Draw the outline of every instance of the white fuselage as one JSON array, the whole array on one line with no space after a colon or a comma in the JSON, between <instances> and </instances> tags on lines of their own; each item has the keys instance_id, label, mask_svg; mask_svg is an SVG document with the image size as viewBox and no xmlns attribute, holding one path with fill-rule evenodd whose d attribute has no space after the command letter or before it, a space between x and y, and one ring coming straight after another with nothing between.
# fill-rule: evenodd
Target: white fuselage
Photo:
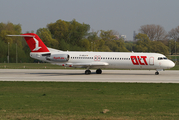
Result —
<instances>
[{"instance_id":1,"label":"white fuselage","mask_svg":"<svg viewBox=\"0 0 179 120\"><path fill-rule=\"evenodd\" d=\"M72 67L83 67L87 68L88 67L83 64L87 63L96 64L100 63L107 64L109 65L104 65L98 66L92 65L87 69L92 68L117 68L136 69L154 69L159 70L168 69L175 66L175 65L171 60L167 59L164 55L157 53L144 53L124 52L84 52L58 51L53 51L55 52L50 52L51 55L65 54L69 55L68 61L63 62L55 61L50 61L46 59L46 56L42 56L43 53L31 52L30 55L33 58L47 62L49 62L55 64ZM62 59L59 57L53 58L58 59ZM75 66L75 64L78 64L78 66Z\"/></svg>"}]
</instances>

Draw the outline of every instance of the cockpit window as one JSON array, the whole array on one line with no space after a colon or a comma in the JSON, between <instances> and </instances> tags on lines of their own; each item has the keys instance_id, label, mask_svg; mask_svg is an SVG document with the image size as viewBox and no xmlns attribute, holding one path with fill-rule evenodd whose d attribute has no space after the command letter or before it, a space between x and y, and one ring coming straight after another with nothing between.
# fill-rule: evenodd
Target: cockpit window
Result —
<instances>
[{"instance_id":1,"label":"cockpit window","mask_svg":"<svg viewBox=\"0 0 179 120\"><path fill-rule=\"evenodd\" d=\"M166 60L168 58L166 57L158 57L158 60Z\"/></svg>"}]
</instances>

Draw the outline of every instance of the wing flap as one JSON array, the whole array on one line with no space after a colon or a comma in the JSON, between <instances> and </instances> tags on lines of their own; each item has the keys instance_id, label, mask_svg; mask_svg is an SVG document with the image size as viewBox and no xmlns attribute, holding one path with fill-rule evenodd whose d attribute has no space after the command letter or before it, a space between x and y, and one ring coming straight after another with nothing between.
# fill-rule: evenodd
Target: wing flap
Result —
<instances>
[{"instance_id":1,"label":"wing flap","mask_svg":"<svg viewBox=\"0 0 179 120\"><path fill-rule=\"evenodd\" d=\"M68 63L64 64L67 66L76 67L91 67L96 66L94 67L101 66L105 66L110 65L108 63L104 62L93 62L91 63Z\"/></svg>"}]
</instances>

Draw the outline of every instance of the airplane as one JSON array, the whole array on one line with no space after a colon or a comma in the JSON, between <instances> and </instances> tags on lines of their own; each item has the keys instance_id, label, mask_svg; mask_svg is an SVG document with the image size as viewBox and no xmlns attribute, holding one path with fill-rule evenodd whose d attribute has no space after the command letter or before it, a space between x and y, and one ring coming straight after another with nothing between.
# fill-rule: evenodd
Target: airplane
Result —
<instances>
[{"instance_id":1,"label":"airplane","mask_svg":"<svg viewBox=\"0 0 179 120\"><path fill-rule=\"evenodd\" d=\"M105 68L134 69L143 69L156 70L155 75L159 75L159 71L163 71L165 69L169 69L175 66L175 63L162 54L156 53L149 53L129 52L99 52L85 51L87 52L79 51L81 52L75 51L63 51L47 47L42 41L39 37L39 36L33 33L24 33L26 34L16 35L7 35L10 36L23 36L26 41L28 45L31 50L30 55L30 57L53 64L59 65L67 67L82 68L86 68L85 73L86 75L91 74L91 70L90 69L94 68L98 70L96 70L96 74L101 74L102 72L101 68Z\"/></svg>"}]
</instances>

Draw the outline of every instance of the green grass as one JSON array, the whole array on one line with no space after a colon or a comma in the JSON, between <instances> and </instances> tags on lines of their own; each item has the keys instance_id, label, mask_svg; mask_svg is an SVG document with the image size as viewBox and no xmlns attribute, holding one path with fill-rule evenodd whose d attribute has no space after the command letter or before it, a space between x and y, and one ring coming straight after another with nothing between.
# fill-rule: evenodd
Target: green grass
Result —
<instances>
[{"instance_id":1,"label":"green grass","mask_svg":"<svg viewBox=\"0 0 179 120\"><path fill-rule=\"evenodd\" d=\"M175 65L174 67L169 70L179 70L179 65Z\"/></svg>"},{"instance_id":2,"label":"green grass","mask_svg":"<svg viewBox=\"0 0 179 120\"><path fill-rule=\"evenodd\" d=\"M65 68L65 67L57 65L55 65L48 63L0 63L0 69L65 69ZM69 67L66 68L67 70Z\"/></svg>"},{"instance_id":3,"label":"green grass","mask_svg":"<svg viewBox=\"0 0 179 120\"><path fill-rule=\"evenodd\" d=\"M5 120L8 119L26 120L32 119L39 120L50 119L54 120L63 119L76 119L89 120L93 119L104 120L112 119L129 120L169 120L174 120L179 118L179 84L162 84L128 83L79 83L57 82L0 82L0 118ZM110 110L106 113L102 113L104 109Z\"/></svg>"},{"instance_id":4,"label":"green grass","mask_svg":"<svg viewBox=\"0 0 179 120\"><path fill-rule=\"evenodd\" d=\"M170 59L175 62L175 57L177 61L178 59L179 61L179 55L172 55L171 54Z\"/></svg>"}]
</instances>

